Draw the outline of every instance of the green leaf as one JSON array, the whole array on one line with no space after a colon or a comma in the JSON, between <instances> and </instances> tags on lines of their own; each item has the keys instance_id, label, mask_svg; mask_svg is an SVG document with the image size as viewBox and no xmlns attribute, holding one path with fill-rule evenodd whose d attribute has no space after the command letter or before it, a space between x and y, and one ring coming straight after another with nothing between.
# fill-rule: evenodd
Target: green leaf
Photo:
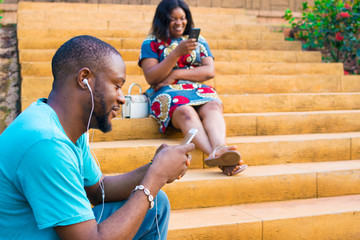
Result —
<instances>
[{"instance_id":1,"label":"green leaf","mask_svg":"<svg viewBox=\"0 0 360 240\"><path fill-rule=\"evenodd\" d=\"M357 49L356 52L356 54L359 58L360 56L360 49Z\"/></svg>"},{"instance_id":2,"label":"green leaf","mask_svg":"<svg viewBox=\"0 0 360 240\"><path fill-rule=\"evenodd\" d=\"M302 5L302 11L306 11L304 10L308 9L308 3L307 2L303 2Z\"/></svg>"},{"instance_id":3,"label":"green leaf","mask_svg":"<svg viewBox=\"0 0 360 240\"><path fill-rule=\"evenodd\" d=\"M292 17L292 13L290 9L289 8L285 10L284 19L289 21Z\"/></svg>"}]
</instances>

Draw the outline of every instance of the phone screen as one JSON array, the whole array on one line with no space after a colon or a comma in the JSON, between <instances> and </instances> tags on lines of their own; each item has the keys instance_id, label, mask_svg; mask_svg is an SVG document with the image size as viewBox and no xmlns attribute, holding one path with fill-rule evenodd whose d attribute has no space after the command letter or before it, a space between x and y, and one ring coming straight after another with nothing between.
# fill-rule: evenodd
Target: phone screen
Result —
<instances>
[{"instance_id":1,"label":"phone screen","mask_svg":"<svg viewBox=\"0 0 360 240\"><path fill-rule=\"evenodd\" d=\"M196 39L197 42L199 37L200 32L200 28L192 28L189 35L189 38L193 38Z\"/></svg>"}]
</instances>

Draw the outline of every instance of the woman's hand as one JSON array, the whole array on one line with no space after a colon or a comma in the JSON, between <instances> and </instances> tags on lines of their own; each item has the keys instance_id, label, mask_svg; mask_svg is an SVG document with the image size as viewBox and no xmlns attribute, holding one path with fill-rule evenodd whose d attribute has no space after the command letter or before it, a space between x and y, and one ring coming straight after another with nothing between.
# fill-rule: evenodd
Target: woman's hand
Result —
<instances>
[{"instance_id":1,"label":"woman's hand","mask_svg":"<svg viewBox=\"0 0 360 240\"><path fill-rule=\"evenodd\" d=\"M173 70L164 80L157 84L152 86L152 88L156 91L158 91L161 87L173 84L175 81L176 80L177 80L175 72L178 70Z\"/></svg>"},{"instance_id":2,"label":"woman's hand","mask_svg":"<svg viewBox=\"0 0 360 240\"><path fill-rule=\"evenodd\" d=\"M196 49L198 43L197 43L195 39L189 39L187 40L181 41L178 45L174 51L178 57L182 57L180 56L191 54L192 51Z\"/></svg>"}]
</instances>

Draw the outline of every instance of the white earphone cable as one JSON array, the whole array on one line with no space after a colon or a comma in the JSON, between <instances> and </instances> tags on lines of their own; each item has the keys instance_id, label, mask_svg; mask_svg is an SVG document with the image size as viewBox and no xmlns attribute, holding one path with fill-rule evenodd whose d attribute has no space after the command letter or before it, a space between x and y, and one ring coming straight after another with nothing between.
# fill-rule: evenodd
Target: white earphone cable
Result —
<instances>
[{"instance_id":1,"label":"white earphone cable","mask_svg":"<svg viewBox=\"0 0 360 240\"><path fill-rule=\"evenodd\" d=\"M101 173L99 170L99 185L101 189L102 193L102 209L100 215L100 216L97 221L98 225L100 222L103 214L104 208L104 201L105 197L104 184L101 178ZM91 94L92 106L88 122L87 127L87 133L89 130L91 118L94 110L94 100L92 91L88 83L88 81L84 81L84 82L87 86ZM100 170L100 163L97 158L94 152L93 151L92 143L93 143L94 130L93 129L91 137L91 141L89 141L89 147L92 155L96 161ZM155 207L156 205L155 212L155 217L157 230L159 237L160 240L161 238L161 236L158 223L157 212L157 198L155 198Z\"/></svg>"},{"instance_id":2,"label":"white earphone cable","mask_svg":"<svg viewBox=\"0 0 360 240\"><path fill-rule=\"evenodd\" d=\"M101 189L102 193L102 208L100 216L98 220L97 219L97 223L99 223L102 217L104 209L104 201L105 197L104 184L101 178L101 173L99 170L99 185ZM89 130L91 118L94 110L94 101L93 94L91 88L88 83L88 81L89 80L85 79L83 81L87 86L90 92L91 96L92 106L87 126L87 130L86 132L90 131ZM91 141L89 141L89 146L91 153L95 160L100 170L100 163L97 158L94 152L93 151L92 145L93 141L94 131L93 129L92 134ZM89 140L89 136L88 139Z\"/></svg>"}]
</instances>

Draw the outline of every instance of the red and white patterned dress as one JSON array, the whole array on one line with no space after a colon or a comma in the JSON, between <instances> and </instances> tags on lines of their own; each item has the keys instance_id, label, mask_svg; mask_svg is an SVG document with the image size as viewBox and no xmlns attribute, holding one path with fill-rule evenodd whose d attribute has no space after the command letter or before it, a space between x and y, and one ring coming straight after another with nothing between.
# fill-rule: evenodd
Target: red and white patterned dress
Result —
<instances>
[{"instance_id":1,"label":"red and white patterned dress","mask_svg":"<svg viewBox=\"0 0 360 240\"><path fill-rule=\"evenodd\" d=\"M159 130L164 134L170 122L174 110L179 106L184 105L199 106L211 101L217 101L221 102L214 88L204 84L187 80L178 80L173 84L164 86L156 91L152 88L149 88L146 93L150 101L150 115L158 121L160 125ZM179 42L188 39L188 36L182 36L181 38L171 39L171 38L166 42L158 40L153 36L148 36L142 44L139 62L143 59L150 58L155 58L160 62L165 58L178 46ZM187 69L194 68L201 65L201 58L206 57L213 57L211 53L208 45L205 39L200 36L199 38L198 51L194 50L191 54L180 57L174 69Z\"/></svg>"}]
</instances>

